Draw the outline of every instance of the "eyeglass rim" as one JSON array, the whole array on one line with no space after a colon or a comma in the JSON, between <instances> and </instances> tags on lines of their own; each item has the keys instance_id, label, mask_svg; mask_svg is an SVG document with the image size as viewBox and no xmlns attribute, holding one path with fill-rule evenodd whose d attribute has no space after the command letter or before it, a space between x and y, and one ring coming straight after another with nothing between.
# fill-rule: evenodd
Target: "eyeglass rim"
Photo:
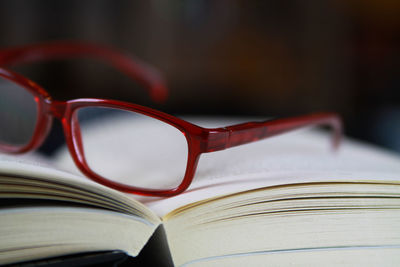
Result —
<instances>
[{"instance_id":1,"label":"eyeglass rim","mask_svg":"<svg viewBox=\"0 0 400 267\"><path fill-rule=\"evenodd\" d=\"M204 152L205 142L207 142L207 130L203 128L181 119L160 111L140 105L116 100L89 98L84 98L61 102L55 101L52 105L65 105L65 112L62 121L64 132L71 155L79 169L87 176L93 180L107 186L123 192L150 196L170 196L178 194L186 190L192 182L200 154ZM150 189L122 184L106 178L98 174L92 170L86 160L84 153L79 149L80 133L75 133L72 126L74 125L76 118L74 115L80 108L92 107L113 108L138 113L161 121L175 128L181 132L185 138L188 147L186 167L185 173L177 187L162 190L158 189Z\"/></svg>"},{"instance_id":2,"label":"eyeglass rim","mask_svg":"<svg viewBox=\"0 0 400 267\"><path fill-rule=\"evenodd\" d=\"M200 154L205 152L208 130L176 117L158 110L136 104L115 100L95 98L84 98L65 101L59 101L53 100L47 92L42 87L25 77L13 71L0 67L0 76L19 85L30 92L34 97L38 107L37 118L37 123L30 142L25 145L18 147L5 146L0 143L0 150L10 153L21 153L33 150L41 145L45 139L48 133L54 117L61 121L67 146L70 154L74 162L83 174L94 181L109 187L123 192L148 196L172 196L180 193L186 190L192 182ZM79 148L80 138L80 133L75 132L72 125L76 122L74 116L77 110L87 107L101 107L118 109L137 113L154 118L167 124L179 130L184 136L188 145L188 154L185 173L179 185L175 188L162 190L149 189L122 184L100 175L90 168L85 156Z\"/></svg>"}]
</instances>

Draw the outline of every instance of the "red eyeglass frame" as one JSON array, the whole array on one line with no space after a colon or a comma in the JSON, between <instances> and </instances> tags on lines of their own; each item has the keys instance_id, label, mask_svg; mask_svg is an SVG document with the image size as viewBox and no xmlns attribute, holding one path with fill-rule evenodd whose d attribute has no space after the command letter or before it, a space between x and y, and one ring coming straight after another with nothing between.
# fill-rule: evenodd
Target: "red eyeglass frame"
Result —
<instances>
[{"instance_id":1,"label":"red eyeglass frame","mask_svg":"<svg viewBox=\"0 0 400 267\"><path fill-rule=\"evenodd\" d=\"M329 125L333 130L332 143L334 148L338 147L342 134L342 123L340 117L334 113L317 113L289 118L284 118L258 122L250 122L219 128L204 128L157 110L135 104L114 100L87 98L64 101L53 100L49 94L39 85L27 78L9 69L0 67L0 76L25 88L34 95L38 110L37 124L30 142L25 145L18 147L7 145L0 143L0 151L8 153L21 153L33 150L41 145L49 132L54 117L61 121L69 151L76 165L87 177L96 182L123 192L148 196L160 196L165 197L177 195L187 189L193 180L199 157L202 153L213 152L248 143L304 127L319 125ZM91 170L85 159L81 138L75 111L81 107L102 107L115 108L140 113L162 121L178 129L185 135L188 146L188 156L186 170L183 180L176 188L164 190L157 190L135 187L123 184L104 178ZM4 49L0 50L0 66L12 65L52 59L62 59L80 56L91 57L106 61L148 89L153 100L158 101L164 100L167 95L167 88L160 74L155 70L141 62L134 60L119 52L104 46L86 43L66 41L40 44Z\"/></svg>"}]
</instances>

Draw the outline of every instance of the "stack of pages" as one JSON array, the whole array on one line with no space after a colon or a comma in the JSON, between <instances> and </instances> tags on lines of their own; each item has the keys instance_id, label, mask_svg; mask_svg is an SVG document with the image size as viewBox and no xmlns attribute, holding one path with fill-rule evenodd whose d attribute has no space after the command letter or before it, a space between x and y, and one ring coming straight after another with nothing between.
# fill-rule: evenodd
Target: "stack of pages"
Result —
<instances>
[{"instance_id":1,"label":"stack of pages","mask_svg":"<svg viewBox=\"0 0 400 267\"><path fill-rule=\"evenodd\" d=\"M319 265L400 266L400 158L396 155L346 138L337 152L331 150L328 133L311 130L306 130L283 135L231 149L202 155L193 183L187 191L175 197L165 198L143 197L121 193L92 182L76 171L67 151L62 151L50 161L34 154L23 156L0 155L0 264L20 262L81 252L112 250L122 250L132 256L137 256L158 227L164 228L168 245L175 266L229 266L258 265L283 266L288 265L315 266ZM114 131L119 133L124 132L124 124L120 124ZM92 138L101 138L101 132L97 131ZM133 174L131 179L141 179Z\"/></svg>"}]
</instances>

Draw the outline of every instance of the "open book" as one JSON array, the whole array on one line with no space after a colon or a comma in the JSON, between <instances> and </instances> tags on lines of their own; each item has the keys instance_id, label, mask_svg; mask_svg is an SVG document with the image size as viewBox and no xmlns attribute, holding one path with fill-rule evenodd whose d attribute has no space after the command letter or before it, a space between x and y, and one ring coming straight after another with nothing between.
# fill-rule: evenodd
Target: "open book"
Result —
<instances>
[{"instance_id":1,"label":"open book","mask_svg":"<svg viewBox=\"0 0 400 267\"><path fill-rule=\"evenodd\" d=\"M36 155L18 156L0 155L0 264L18 262L80 252L107 250L121 250L133 256L138 254L158 227L164 227L172 259L176 266L231 266L247 264L254 265L304 265L334 265L341 264L365 266L400 265L400 157L351 140L345 140L337 152L330 151L328 134L307 130L288 134L228 150L202 155L193 183L186 192L171 198L153 198L124 194L92 182L76 171L67 152L62 150L51 162ZM124 132L125 123L114 122L113 130L119 133ZM91 138L100 138L103 131L93 131Z\"/></svg>"}]
</instances>

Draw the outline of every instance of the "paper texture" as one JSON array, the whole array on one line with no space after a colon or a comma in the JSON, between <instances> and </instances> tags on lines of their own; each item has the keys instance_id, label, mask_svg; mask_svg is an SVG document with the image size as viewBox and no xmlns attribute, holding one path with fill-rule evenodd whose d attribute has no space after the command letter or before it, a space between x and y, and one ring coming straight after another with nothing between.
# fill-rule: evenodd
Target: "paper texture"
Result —
<instances>
[{"instance_id":1,"label":"paper texture","mask_svg":"<svg viewBox=\"0 0 400 267\"><path fill-rule=\"evenodd\" d=\"M183 205L211 197L262 187L283 184L317 181L359 180L373 180L396 181L400 180L400 161L398 156L378 148L350 140L345 138L338 151L332 151L329 131L324 132L306 129L301 130L218 152L208 153L201 155L196 173L192 184L188 190L182 194L175 197L167 198L144 197L135 195L128 196L140 201L155 211L158 216L162 216ZM104 138L125 144L135 137L132 129L150 126L146 125L127 123L125 119L106 118L88 126L93 128L88 130L94 134L88 137L97 143L101 143ZM96 184L83 176L72 161L68 152L65 147L58 154L55 160L59 168L73 172L78 175L69 175L71 179L87 183ZM123 155L120 150L113 152L113 148L118 149L120 145L98 146L99 153L118 154L118 164L104 163L110 172L121 172L121 165L132 166L132 158L128 155ZM190 121L204 127L220 127L250 120L246 118L240 119L215 119L189 118ZM40 166L36 166L28 169L21 169L17 171L27 175L31 172L41 172L47 168ZM131 172L130 177L137 179L144 179L143 168L139 173ZM13 169L12 164L4 163L2 169ZM139 155L146 152L146 147L137 147L144 151L136 151ZM64 176L51 170L47 175ZM164 175L176 176L173 171L166 171ZM163 135L162 141L167 142L168 136ZM182 151L178 150L175 155L179 158ZM156 169L164 167L158 165L150 167ZM153 147L151 153L157 153L157 149ZM140 157L133 160L140 162ZM39 164L44 166L51 163ZM163 131L157 134L164 135ZM149 138L155 138L152 134Z\"/></svg>"}]
</instances>

